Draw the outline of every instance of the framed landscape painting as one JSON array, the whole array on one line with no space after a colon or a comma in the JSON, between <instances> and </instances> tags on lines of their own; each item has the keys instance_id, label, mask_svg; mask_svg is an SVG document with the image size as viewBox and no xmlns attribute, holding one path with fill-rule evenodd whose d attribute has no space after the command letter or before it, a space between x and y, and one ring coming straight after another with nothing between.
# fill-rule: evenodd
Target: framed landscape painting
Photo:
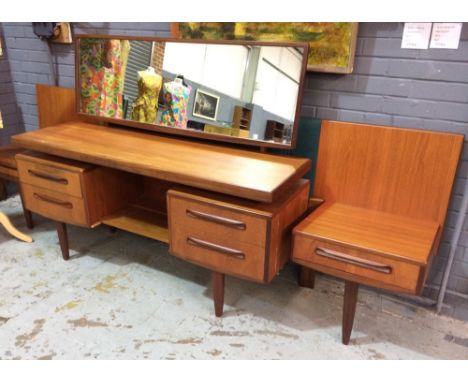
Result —
<instances>
[{"instance_id":1,"label":"framed landscape painting","mask_svg":"<svg viewBox=\"0 0 468 382\"><path fill-rule=\"evenodd\" d=\"M172 23L171 28L173 37L189 39L206 39L215 40L219 39L230 40L250 40L283 42L288 41L300 41L309 43L308 71L314 71L336 73L352 73L353 69L358 27L358 23L342 22L323 23L303 22L294 23L272 22L185 22L181 23Z\"/></svg>"}]
</instances>

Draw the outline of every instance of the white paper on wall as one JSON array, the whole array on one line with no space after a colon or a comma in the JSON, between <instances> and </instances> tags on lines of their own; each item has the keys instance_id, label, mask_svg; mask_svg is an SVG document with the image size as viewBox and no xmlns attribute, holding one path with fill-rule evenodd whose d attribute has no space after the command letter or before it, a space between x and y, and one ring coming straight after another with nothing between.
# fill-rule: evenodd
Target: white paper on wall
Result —
<instances>
[{"instance_id":1,"label":"white paper on wall","mask_svg":"<svg viewBox=\"0 0 468 382\"><path fill-rule=\"evenodd\" d=\"M405 23L402 40L401 48L406 49L428 49L429 41L431 33L432 23Z\"/></svg>"},{"instance_id":2,"label":"white paper on wall","mask_svg":"<svg viewBox=\"0 0 468 382\"><path fill-rule=\"evenodd\" d=\"M462 27L462 23L434 23L433 25L430 46L430 48L451 49L458 49Z\"/></svg>"}]
</instances>

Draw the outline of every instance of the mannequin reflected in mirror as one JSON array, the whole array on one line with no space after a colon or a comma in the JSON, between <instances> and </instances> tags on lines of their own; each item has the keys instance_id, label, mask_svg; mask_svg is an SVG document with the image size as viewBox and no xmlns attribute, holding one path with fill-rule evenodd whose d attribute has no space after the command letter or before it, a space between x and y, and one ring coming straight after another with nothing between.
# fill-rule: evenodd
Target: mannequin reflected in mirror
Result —
<instances>
[{"instance_id":1,"label":"mannequin reflected in mirror","mask_svg":"<svg viewBox=\"0 0 468 382\"><path fill-rule=\"evenodd\" d=\"M138 86L139 94L133 104L132 113L132 120L139 121L137 122L151 123L155 124L157 115L159 94L162 86L162 76L157 73L156 72L153 67L149 66L147 69L138 72Z\"/></svg>"},{"instance_id":2,"label":"mannequin reflected in mirror","mask_svg":"<svg viewBox=\"0 0 468 382\"><path fill-rule=\"evenodd\" d=\"M187 110L191 87L185 81L183 76L179 75L172 81L164 84L163 89L165 109L161 114L161 119L160 124L166 126L186 129L188 120L187 115Z\"/></svg>"}]
</instances>

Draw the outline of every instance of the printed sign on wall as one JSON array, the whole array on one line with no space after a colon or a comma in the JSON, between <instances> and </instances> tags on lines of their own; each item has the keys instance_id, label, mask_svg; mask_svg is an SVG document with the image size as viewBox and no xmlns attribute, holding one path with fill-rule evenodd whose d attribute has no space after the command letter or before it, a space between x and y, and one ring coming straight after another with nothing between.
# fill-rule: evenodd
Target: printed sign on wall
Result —
<instances>
[{"instance_id":1,"label":"printed sign on wall","mask_svg":"<svg viewBox=\"0 0 468 382\"><path fill-rule=\"evenodd\" d=\"M462 27L462 23L435 23L433 24L430 48L451 49L458 49Z\"/></svg>"},{"instance_id":2,"label":"printed sign on wall","mask_svg":"<svg viewBox=\"0 0 468 382\"><path fill-rule=\"evenodd\" d=\"M429 42L431 31L432 23L405 23L402 41L401 48L406 49L428 49Z\"/></svg>"}]
</instances>

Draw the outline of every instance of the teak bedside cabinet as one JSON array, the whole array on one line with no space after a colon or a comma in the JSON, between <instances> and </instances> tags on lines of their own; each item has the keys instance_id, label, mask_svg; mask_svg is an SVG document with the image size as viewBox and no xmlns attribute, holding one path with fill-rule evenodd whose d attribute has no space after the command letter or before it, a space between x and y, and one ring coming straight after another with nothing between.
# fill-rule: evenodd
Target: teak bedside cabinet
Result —
<instances>
[{"instance_id":1,"label":"teak bedside cabinet","mask_svg":"<svg viewBox=\"0 0 468 382\"><path fill-rule=\"evenodd\" d=\"M314 195L326 201L293 229L293 260L302 266L300 280L303 286L313 286L313 269L345 280L342 332L342 342L348 345L353 325L359 284L368 285L393 291L414 294L421 294L433 255L437 252L463 141L463 135L330 121L323 121L321 132Z\"/></svg>"}]
</instances>

